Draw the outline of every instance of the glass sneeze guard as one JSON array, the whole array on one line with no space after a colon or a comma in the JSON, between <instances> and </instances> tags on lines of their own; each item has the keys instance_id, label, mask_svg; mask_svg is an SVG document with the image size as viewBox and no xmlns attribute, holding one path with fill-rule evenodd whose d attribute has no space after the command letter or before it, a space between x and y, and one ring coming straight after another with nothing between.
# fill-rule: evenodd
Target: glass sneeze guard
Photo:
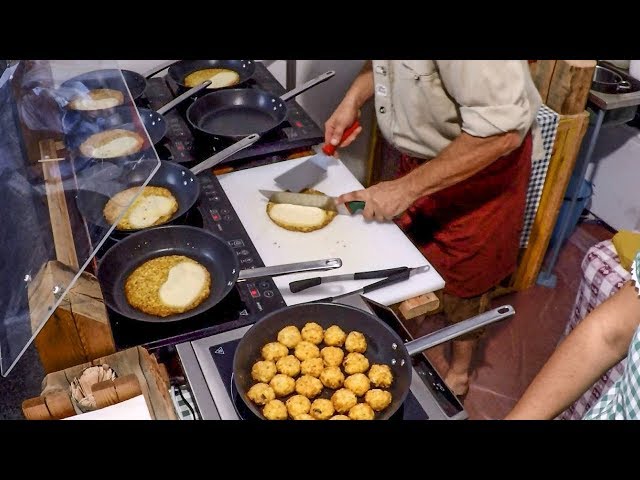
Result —
<instances>
[{"instance_id":1,"label":"glass sneeze guard","mask_svg":"<svg viewBox=\"0 0 640 480\"><path fill-rule=\"evenodd\" d=\"M96 286L94 257L160 166L155 148L143 124L124 76L116 61L94 60L32 60L0 61L0 244L2 248L0 265L0 374L6 377L57 308L69 308L69 293L77 303L74 308L82 310L83 299L89 302ZM112 207L105 211L108 202Z\"/></svg>"}]
</instances>

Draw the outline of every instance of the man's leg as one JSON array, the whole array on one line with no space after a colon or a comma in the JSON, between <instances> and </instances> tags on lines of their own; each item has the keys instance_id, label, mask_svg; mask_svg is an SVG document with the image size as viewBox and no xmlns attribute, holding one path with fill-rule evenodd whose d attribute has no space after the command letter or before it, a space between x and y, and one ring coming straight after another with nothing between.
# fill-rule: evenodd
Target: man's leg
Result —
<instances>
[{"instance_id":1,"label":"man's leg","mask_svg":"<svg viewBox=\"0 0 640 480\"><path fill-rule=\"evenodd\" d=\"M455 395L462 396L467 393L469 386L469 379L471 372L471 364L479 338L483 333L485 329L480 329L464 335L452 341L451 359L449 369L445 378L445 382ZM460 298L444 293L444 313L449 324L457 323L484 312L488 307L489 299L487 294L469 298Z\"/></svg>"}]
</instances>

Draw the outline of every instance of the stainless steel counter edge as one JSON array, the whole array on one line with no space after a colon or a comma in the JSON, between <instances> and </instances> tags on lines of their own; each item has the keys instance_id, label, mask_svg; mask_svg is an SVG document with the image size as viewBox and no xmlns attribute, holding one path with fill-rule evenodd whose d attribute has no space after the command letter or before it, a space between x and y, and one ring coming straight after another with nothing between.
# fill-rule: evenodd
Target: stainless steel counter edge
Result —
<instances>
[{"instance_id":1,"label":"stainless steel counter edge","mask_svg":"<svg viewBox=\"0 0 640 480\"><path fill-rule=\"evenodd\" d=\"M219 414L209 390L203 373L198 362L191 342L187 342L176 345L177 352L182 363L185 376L189 384L191 392L201 419L220 420Z\"/></svg>"}]
</instances>

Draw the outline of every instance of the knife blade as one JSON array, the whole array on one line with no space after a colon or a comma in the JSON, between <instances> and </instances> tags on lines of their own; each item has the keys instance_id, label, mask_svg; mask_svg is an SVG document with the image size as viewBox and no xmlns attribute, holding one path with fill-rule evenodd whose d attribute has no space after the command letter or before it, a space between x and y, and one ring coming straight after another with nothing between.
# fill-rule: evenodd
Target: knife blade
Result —
<instances>
[{"instance_id":1,"label":"knife blade","mask_svg":"<svg viewBox=\"0 0 640 480\"><path fill-rule=\"evenodd\" d=\"M338 204L335 198L324 195L299 193L279 191L259 190L260 193L271 202L282 204L289 204L303 206L320 208L324 210L330 211L345 215L350 215L365 208L365 202L358 201L348 202L344 204Z\"/></svg>"},{"instance_id":2,"label":"knife blade","mask_svg":"<svg viewBox=\"0 0 640 480\"><path fill-rule=\"evenodd\" d=\"M430 271L430 265L423 265L423 266L407 269L391 275L385 279L375 282L357 290L331 297L327 297L309 302L309 303L330 302L354 295L362 295L378 289L398 283L409 278L416 273Z\"/></svg>"}]
</instances>

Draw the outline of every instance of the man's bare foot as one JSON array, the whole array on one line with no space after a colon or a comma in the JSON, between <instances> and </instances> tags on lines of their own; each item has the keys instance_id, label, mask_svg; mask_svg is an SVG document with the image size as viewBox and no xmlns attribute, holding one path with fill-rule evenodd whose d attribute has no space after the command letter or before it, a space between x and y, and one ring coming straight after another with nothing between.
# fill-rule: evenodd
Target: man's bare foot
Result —
<instances>
[{"instance_id":1,"label":"man's bare foot","mask_svg":"<svg viewBox=\"0 0 640 480\"><path fill-rule=\"evenodd\" d=\"M450 369L444 380L446 384L453 393L457 396L464 396L468 392L469 386L469 377L468 373L457 373L451 370Z\"/></svg>"}]
</instances>

